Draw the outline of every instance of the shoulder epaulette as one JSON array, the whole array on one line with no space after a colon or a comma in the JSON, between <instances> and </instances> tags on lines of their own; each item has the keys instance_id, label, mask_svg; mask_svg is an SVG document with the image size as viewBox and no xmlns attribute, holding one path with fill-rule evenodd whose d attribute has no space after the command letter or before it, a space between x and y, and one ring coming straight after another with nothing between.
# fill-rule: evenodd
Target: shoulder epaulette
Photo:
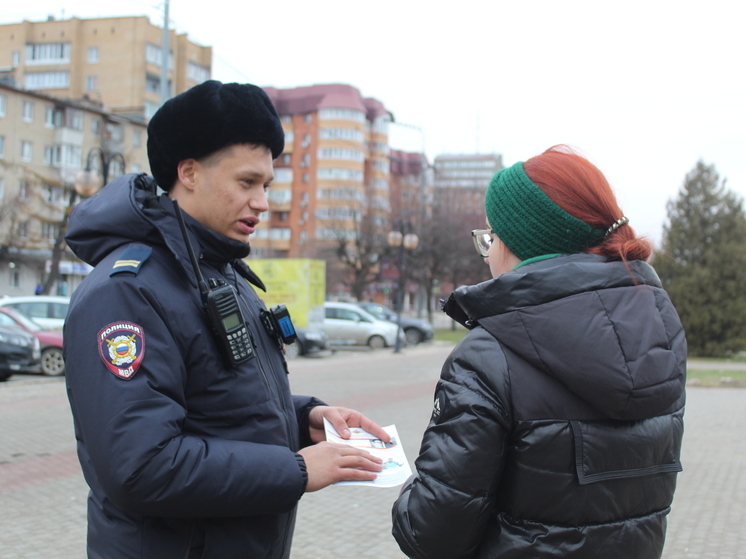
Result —
<instances>
[{"instance_id":1,"label":"shoulder epaulette","mask_svg":"<svg viewBox=\"0 0 746 559\"><path fill-rule=\"evenodd\" d=\"M144 245L131 245L124 250L113 264L110 276L122 273L131 273L136 275L139 271L142 265L152 253L152 247Z\"/></svg>"}]
</instances>

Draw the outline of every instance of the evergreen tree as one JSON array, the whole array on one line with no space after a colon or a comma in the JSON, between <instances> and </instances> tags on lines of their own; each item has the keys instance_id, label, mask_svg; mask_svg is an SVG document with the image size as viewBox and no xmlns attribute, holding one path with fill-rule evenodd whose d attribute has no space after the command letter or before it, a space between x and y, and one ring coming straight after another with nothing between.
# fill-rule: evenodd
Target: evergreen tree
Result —
<instances>
[{"instance_id":1,"label":"evergreen tree","mask_svg":"<svg viewBox=\"0 0 746 559\"><path fill-rule=\"evenodd\" d=\"M740 198L725 188L725 181L721 182L713 165L705 165L701 160L687 176L677 198L668 202L668 222L664 229L662 249L655 259L655 266L680 316L686 332L690 354L700 356L722 356L746 349L746 219Z\"/></svg>"}]
</instances>

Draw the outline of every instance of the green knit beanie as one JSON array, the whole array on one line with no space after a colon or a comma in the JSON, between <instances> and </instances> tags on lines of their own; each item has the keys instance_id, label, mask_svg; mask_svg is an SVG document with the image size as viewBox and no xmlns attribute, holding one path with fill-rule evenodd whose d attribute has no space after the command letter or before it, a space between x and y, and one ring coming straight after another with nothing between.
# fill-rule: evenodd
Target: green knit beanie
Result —
<instances>
[{"instance_id":1,"label":"green knit beanie","mask_svg":"<svg viewBox=\"0 0 746 559\"><path fill-rule=\"evenodd\" d=\"M604 230L595 229L586 223L568 213L548 197L528 176L523 167L523 161L518 163L495 174L488 187L485 200L485 212L491 228L513 254L522 261L539 256L550 254L569 254L581 252L597 244L606 235Z\"/></svg>"}]
</instances>

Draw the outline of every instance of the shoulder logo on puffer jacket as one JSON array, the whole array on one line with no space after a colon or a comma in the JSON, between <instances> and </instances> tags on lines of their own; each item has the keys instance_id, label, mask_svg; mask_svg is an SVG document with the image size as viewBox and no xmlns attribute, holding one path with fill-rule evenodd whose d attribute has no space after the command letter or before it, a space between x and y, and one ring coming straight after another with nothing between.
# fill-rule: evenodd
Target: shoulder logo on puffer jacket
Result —
<instances>
[{"instance_id":1,"label":"shoulder logo on puffer jacket","mask_svg":"<svg viewBox=\"0 0 746 559\"><path fill-rule=\"evenodd\" d=\"M443 415L447 403L447 399L445 394L442 390L437 393L434 401L432 414L431 419L432 422L439 423Z\"/></svg>"}]
</instances>

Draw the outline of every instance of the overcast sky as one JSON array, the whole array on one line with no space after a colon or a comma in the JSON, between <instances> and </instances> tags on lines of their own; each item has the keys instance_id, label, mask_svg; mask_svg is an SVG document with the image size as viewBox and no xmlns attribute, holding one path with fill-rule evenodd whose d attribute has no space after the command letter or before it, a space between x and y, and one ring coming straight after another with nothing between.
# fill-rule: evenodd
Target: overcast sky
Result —
<instances>
[{"instance_id":1,"label":"overcast sky","mask_svg":"<svg viewBox=\"0 0 746 559\"><path fill-rule=\"evenodd\" d=\"M666 214L666 202L677 195L686 175L700 159L714 165L731 190L746 196L746 40L744 3L731 0L656 0L616 2L598 0L428 1L287 0L258 2L170 0L170 26L199 44L213 46L213 77L225 81L241 81L282 88L323 83L347 83L359 88L363 96L380 99L401 125L391 125L390 144L395 148L426 152L430 160L440 153L500 152L506 166L526 159L562 142L579 149L607 175L635 229L659 243ZM119 0L115 3L87 0L68 0L63 11L58 0L35 0L29 4L4 2L0 23L45 20L49 14L59 18L147 15L153 24L163 25L163 5L142 0Z\"/></svg>"}]
</instances>

